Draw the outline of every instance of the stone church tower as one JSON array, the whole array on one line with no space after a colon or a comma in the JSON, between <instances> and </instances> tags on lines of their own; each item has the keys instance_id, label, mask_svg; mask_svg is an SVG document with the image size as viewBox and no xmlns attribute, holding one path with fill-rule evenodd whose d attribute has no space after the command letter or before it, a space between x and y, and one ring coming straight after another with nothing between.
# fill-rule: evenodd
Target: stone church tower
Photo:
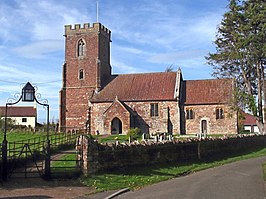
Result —
<instances>
[{"instance_id":1,"label":"stone church tower","mask_svg":"<svg viewBox=\"0 0 266 199\"><path fill-rule=\"evenodd\" d=\"M98 92L111 80L110 52L111 31L109 30L99 23L94 23L91 28L87 22L82 28L78 23L73 28L70 24L65 26L65 62L63 65L63 84L60 93L60 128L62 131L66 131L74 129L84 129L88 126L89 117L88 119L89 114L88 101L94 94Z\"/></svg>"}]
</instances>

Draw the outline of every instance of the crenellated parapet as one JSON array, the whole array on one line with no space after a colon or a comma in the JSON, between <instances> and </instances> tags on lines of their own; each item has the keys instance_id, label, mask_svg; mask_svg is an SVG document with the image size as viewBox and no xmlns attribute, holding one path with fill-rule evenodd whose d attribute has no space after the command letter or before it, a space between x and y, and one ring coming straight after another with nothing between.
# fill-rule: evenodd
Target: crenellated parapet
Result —
<instances>
[{"instance_id":1,"label":"crenellated parapet","mask_svg":"<svg viewBox=\"0 0 266 199\"><path fill-rule=\"evenodd\" d=\"M71 35L82 34L86 34L90 32L97 32L103 34L104 34L110 38L111 36L111 31L104 26L100 23L93 23L91 27L90 24L91 23L84 23L82 27L81 24L69 25L65 25L65 36Z\"/></svg>"}]
</instances>

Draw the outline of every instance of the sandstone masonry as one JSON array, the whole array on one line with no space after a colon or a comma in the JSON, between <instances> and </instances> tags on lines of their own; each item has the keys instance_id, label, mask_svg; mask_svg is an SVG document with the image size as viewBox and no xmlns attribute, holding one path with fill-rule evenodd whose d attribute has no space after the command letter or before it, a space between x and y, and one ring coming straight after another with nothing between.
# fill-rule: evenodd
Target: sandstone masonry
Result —
<instances>
[{"instance_id":1,"label":"sandstone masonry","mask_svg":"<svg viewBox=\"0 0 266 199\"><path fill-rule=\"evenodd\" d=\"M84 130L91 134L126 134L130 128L139 128L143 133L152 134L162 133L177 134L235 134L238 130L237 112L230 109L230 104L233 94L234 84L232 79L188 80L184 80L181 69L174 72L131 74L115 75L111 73L110 56L111 31L98 22L92 25L88 24L81 25L77 24L73 26L69 25L65 25L65 62L62 69L63 80L60 95L60 131Z\"/></svg>"}]
</instances>

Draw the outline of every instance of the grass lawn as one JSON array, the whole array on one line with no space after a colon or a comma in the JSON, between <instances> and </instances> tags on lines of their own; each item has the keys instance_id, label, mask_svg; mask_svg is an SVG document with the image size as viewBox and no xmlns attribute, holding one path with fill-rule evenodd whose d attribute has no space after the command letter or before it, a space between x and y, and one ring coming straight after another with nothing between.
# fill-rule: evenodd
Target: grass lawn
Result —
<instances>
[{"instance_id":1,"label":"grass lawn","mask_svg":"<svg viewBox=\"0 0 266 199\"><path fill-rule=\"evenodd\" d=\"M16 132L7 132L7 138L8 142L12 142L16 141L32 139L40 137L45 137L46 135L46 133L45 132L41 133L36 133L24 132L20 132L14 131ZM3 137L3 132L0 132L0 140L1 144L3 140L4 135Z\"/></svg>"},{"instance_id":2,"label":"grass lawn","mask_svg":"<svg viewBox=\"0 0 266 199\"><path fill-rule=\"evenodd\" d=\"M81 169L78 167L77 166L76 158L76 154L72 153L74 154L67 154L63 155L55 160L56 161L51 161L51 171L52 177L59 178L68 178L70 179L77 178L79 177L81 173Z\"/></svg>"},{"instance_id":3,"label":"grass lawn","mask_svg":"<svg viewBox=\"0 0 266 199\"><path fill-rule=\"evenodd\" d=\"M184 175L206 169L237 161L266 155L266 147L265 149L247 154L218 161L210 162L202 162L182 164L166 164L154 166L140 167L136 167L101 173L87 177L83 177L81 180L84 184L90 187L94 187L96 192L119 189L123 188L128 187L132 190L141 188L143 186L167 180L179 176ZM264 171L266 168L266 163L264 166Z\"/></svg>"},{"instance_id":4,"label":"grass lawn","mask_svg":"<svg viewBox=\"0 0 266 199\"><path fill-rule=\"evenodd\" d=\"M106 136L92 136L100 143L115 142L117 141L122 142L128 142L128 136L126 135L108 135Z\"/></svg>"}]
</instances>

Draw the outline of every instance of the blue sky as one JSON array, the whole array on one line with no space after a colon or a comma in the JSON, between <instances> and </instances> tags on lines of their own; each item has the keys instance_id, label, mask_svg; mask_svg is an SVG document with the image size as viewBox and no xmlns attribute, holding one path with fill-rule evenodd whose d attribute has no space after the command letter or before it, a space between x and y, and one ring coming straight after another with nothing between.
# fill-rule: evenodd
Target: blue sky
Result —
<instances>
[{"instance_id":1,"label":"blue sky","mask_svg":"<svg viewBox=\"0 0 266 199\"><path fill-rule=\"evenodd\" d=\"M211 67L207 65L204 57L209 52L215 52L214 41L218 26L227 7L228 0L131 0L99 0L99 22L112 31L111 56L111 65L115 74L126 73L157 72L164 71L168 66L172 66L175 71L179 66L182 70L184 79L211 79ZM90 23L96 22L96 0L0 0L0 94L0 105L5 105L7 99L20 92L27 81L38 87L37 93L41 93L42 97L48 99L51 109L50 118L56 121L58 117L58 111L59 91L61 87L62 67L64 60L64 25ZM38 107L38 121L45 121L45 111L42 107ZM28 105L23 102L18 105Z\"/></svg>"}]
</instances>

